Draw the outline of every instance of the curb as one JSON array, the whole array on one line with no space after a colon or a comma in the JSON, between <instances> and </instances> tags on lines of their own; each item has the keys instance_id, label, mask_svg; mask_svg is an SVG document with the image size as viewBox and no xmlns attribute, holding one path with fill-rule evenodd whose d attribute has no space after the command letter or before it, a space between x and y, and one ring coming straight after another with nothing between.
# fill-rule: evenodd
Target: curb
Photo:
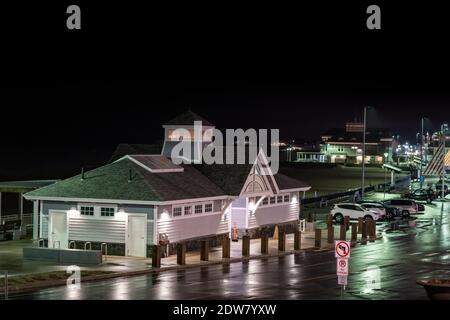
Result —
<instances>
[{"instance_id":1,"label":"curb","mask_svg":"<svg viewBox=\"0 0 450 320\"><path fill-rule=\"evenodd\" d=\"M122 278L152 274L156 274L168 271L178 271L206 266L219 265L226 265L238 262L244 262L252 260L264 259L276 257L282 257L303 252L309 252L326 251L332 249L332 244L329 248L325 247L317 248L313 247L297 250L288 250L283 252L279 252L275 254L259 255L244 257L238 257L220 260L202 262L194 264L176 265L166 267L124 272L116 272L107 274L91 276L87 276L83 278L82 282L90 282L99 281L117 278ZM60 280L55 280L38 282L34 284L26 285L10 285L8 292L14 294L31 292L47 288L62 286L66 285L67 279L62 279ZM4 296L4 287L1 287L2 291L0 292L0 296ZM382 239L382 236L377 236L375 240ZM355 242L361 244L361 239ZM370 242L368 239L366 243Z\"/></svg>"},{"instance_id":2,"label":"curb","mask_svg":"<svg viewBox=\"0 0 450 320\"><path fill-rule=\"evenodd\" d=\"M279 252L275 254L259 255L244 257L238 257L220 260L201 262L201 263L181 265L176 265L159 268L154 268L142 270L121 272L115 272L107 274L83 277L82 282L92 282L117 278L121 278L152 274L152 273L157 274L162 272L183 270L214 265L227 265L232 263L241 262L252 260L264 259L276 257L281 257L293 254L318 250L316 247L297 250L288 250L283 252ZM14 294L37 291L37 290L46 288L62 286L66 285L67 279L61 279L59 280L43 281L27 285L9 285L8 290L9 294ZM4 287L0 287L0 296L4 296Z\"/></svg>"}]
</instances>

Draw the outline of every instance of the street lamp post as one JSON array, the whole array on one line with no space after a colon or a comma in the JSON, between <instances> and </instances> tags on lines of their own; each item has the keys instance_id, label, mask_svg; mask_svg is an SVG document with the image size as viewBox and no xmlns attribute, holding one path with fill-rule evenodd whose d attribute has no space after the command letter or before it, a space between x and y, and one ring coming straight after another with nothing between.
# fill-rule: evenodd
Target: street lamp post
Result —
<instances>
[{"instance_id":1,"label":"street lamp post","mask_svg":"<svg viewBox=\"0 0 450 320\"><path fill-rule=\"evenodd\" d=\"M420 185L420 189L424 188L423 187L423 180L421 177L423 174L423 161L424 161L423 157L424 139L424 119L422 116L421 121L421 138L420 157L421 161L420 166L420 173L419 177Z\"/></svg>"},{"instance_id":2,"label":"street lamp post","mask_svg":"<svg viewBox=\"0 0 450 320\"><path fill-rule=\"evenodd\" d=\"M384 153L385 174L384 181L384 197L383 197L385 200L386 193L387 177L387 169L386 165L388 154L389 153Z\"/></svg>"},{"instance_id":3,"label":"street lamp post","mask_svg":"<svg viewBox=\"0 0 450 320\"><path fill-rule=\"evenodd\" d=\"M441 127L442 142L443 146L442 150L442 162L441 181L441 195L442 201L445 201L445 188L444 190L445 184L445 157L446 153L445 151L446 133L448 129L448 125L446 124L442 124Z\"/></svg>"},{"instance_id":4,"label":"street lamp post","mask_svg":"<svg viewBox=\"0 0 450 320\"><path fill-rule=\"evenodd\" d=\"M361 198L364 199L365 187L365 164L366 138L366 118L367 108L365 105L364 110L364 116L363 133L363 137L362 156L362 177L361 194Z\"/></svg>"}]
</instances>

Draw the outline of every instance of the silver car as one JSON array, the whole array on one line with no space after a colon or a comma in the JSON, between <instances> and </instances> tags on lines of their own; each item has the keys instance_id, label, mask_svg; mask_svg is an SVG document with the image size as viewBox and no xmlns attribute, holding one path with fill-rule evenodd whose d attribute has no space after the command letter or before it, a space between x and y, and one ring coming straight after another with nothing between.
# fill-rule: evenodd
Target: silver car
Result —
<instances>
[{"instance_id":1,"label":"silver car","mask_svg":"<svg viewBox=\"0 0 450 320\"><path fill-rule=\"evenodd\" d=\"M407 217L411 214L417 214L419 210L418 206L416 202L412 200L402 199L393 199L384 201L382 203L388 207L393 207L398 209L403 217Z\"/></svg>"}]
</instances>

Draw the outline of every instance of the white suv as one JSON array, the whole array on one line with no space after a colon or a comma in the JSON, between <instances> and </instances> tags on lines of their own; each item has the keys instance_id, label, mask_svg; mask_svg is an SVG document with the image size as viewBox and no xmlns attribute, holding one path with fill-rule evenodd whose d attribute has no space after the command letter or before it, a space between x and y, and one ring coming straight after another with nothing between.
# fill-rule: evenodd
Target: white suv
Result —
<instances>
[{"instance_id":1,"label":"white suv","mask_svg":"<svg viewBox=\"0 0 450 320\"><path fill-rule=\"evenodd\" d=\"M357 219L361 217L365 220L370 219L377 221L381 216L378 211L367 209L362 206L362 205L350 203L338 203L340 204L335 204L331 212L334 220L338 223L342 223L344 219L344 216L348 216L352 219Z\"/></svg>"}]
</instances>

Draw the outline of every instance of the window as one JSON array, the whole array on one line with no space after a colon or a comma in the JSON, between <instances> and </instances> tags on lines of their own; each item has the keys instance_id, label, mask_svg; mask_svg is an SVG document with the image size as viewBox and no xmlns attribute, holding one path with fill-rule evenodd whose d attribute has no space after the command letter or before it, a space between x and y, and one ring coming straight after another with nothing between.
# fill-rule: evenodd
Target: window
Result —
<instances>
[{"instance_id":1,"label":"window","mask_svg":"<svg viewBox=\"0 0 450 320\"><path fill-rule=\"evenodd\" d=\"M115 212L115 208L107 207L101 207L100 211L101 215L101 216L110 217L114 217Z\"/></svg>"},{"instance_id":2,"label":"window","mask_svg":"<svg viewBox=\"0 0 450 320\"><path fill-rule=\"evenodd\" d=\"M81 215L90 216L94 216L94 207L82 206L80 208L80 213Z\"/></svg>"},{"instance_id":3,"label":"window","mask_svg":"<svg viewBox=\"0 0 450 320\"><path fill-rule=\"evenodd\" d=\"M209 204L205 204L205 213L208 213L213 211L213 208L211 203L207 203Z\"/></svg>"},{"instance_id":4,"label":"window","mask_svg":"<svg viewBox=\"0 0 450 320\"><path fill-rule=\"evenodd\" d=\"M203 205L195 205L194 209L194 213L197 214L201 214L203 211Z\"/></svg>"},{"instance_id":5,"label":"window","mask_svg":"<svg viewBox=\"0 0 450 320\"><path fill-rule=\"evenodd\" d=\"M192 214L192 207L190 206L185 206L184 209L184 215L188 215Z\"/></svg>"},{"instance_id":6,"label":"window","mask_svg":"<svg viewBox=\"0 0 450 320\"><path fill-rule=\"evenodd\" d=\"M277 196L277 203L282 203L283 201L283 196Z\"/></svg>"},{"instance_id":7,"label":"window","mask_svg":"<svg viewBox=\"0 0 450 320\"><path fill-rule=\"evenodd\" d=\"M286 195L284 195L284 202L289 202L290 200L290 195L288 194Z\"/></svg>"},{"instance_id":8,"label":"window","mask_svg":"<svg viewBox=\"0 0 450 320\"><path fill-rule=\"evenodd\" d=\"M174 217L178 217L182 215L182 207L174 207L173 209L172 216Z\"/></svg>"},{"instance_id":9,"label":"window","mask_svg":"<svg viewBox=\"0 0 450 320\"><path fill-rule=\"evenodd\" d=\"M265 197L262 202L262 205L268 205L269 199L270 198Z\"/></svg>"},{"instance_id":10,"label":"window","mask_svg":"<svg viewBox=\"0 0 450 320\"><path fill-rule=\"evenodd\" d=\"M274 197L270 197L270 204L275 204L276 202L276 198Z\"/></svg>"}]
</instances>

